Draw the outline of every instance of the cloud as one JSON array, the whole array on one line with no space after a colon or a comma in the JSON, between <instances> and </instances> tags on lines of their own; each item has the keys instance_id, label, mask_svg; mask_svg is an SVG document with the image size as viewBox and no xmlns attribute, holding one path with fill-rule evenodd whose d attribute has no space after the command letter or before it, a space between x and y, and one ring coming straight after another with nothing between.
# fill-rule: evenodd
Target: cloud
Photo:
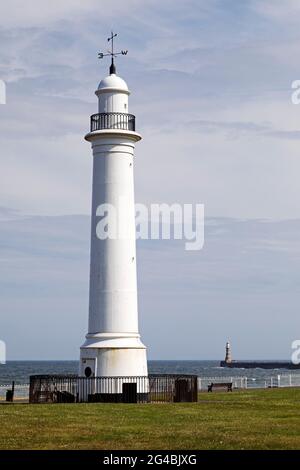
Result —
<instances>
[{"instance_id":1,"label":"cloud","mask_svg":"<svg viewBox=\"0 0 300 470\"><path fill-rule=\"evenodd\" d=\"M10 205L15 203L23 193L27 195L22 204L18 203L20 209L33 213L38 213L42 205L44 214L62 214L64 206L69 206L69 213L88 213L90 209L91 189L91 159L89 146L80 135L74 134L45 140L41 137L36 137L31 140L20 138L13 143L2 142L2 150L7 155L2 164L3 172L6 176L1 178L0 196L2 200L10 201ZM22 159L19 152L20 147L26 155L27 159ZM20 193L16 198L16 188L19 188Z\"/></svg>"},{"instance_id":2,"label":"cloud","mask_svg":"<svg viewBox=\"0 0 300 470\"><path fill-rule=\"evenodd\" d=\"M151 0L143 2L114 2L108 7L105 2L43 2L44 7L34 8L37 3L30 0L23 19L17 2L6 2L3 7L7 17L7 26L0 27L0 75L7 83L7 105L0 108L1 171L0 192L2 204L34 213L58 214L90 211L91 173L91 149L82 139L89 127L89 116L98 109L94 90L103 75L107 73L107 62L97 62L97 51L106 46L106 37L112 21L119 33L118 46L129 48L129 55L118 60L118 70L126 79L132 92L129 110L136 115L138 130L143 134L143 141L136 146L136 192L139 200L151 201L185 202L194 201L205 203L208 214L240 217L299 216L299 184L296 176L300 170L298 142L299 134L299 108L291 104L291 82L298 77L298 67L295 55L298 33L293 33L292 43L288 20L283 19L280 37L276 20L258 10L254 2L230 2L226 7L219 1L160 2Z\"/></svg>"},{"instance_id":3,"label":"cloud","mask_svg":"<svg viewBox=\"0 0 300 470\"><path fill-rule=\"evenodd\" d=\"M14 220L20 218L20 214L19 211L0 206L0 221L3 222Z\"/></svg>"},{"instance_id":4,"label":"cloud","mask_svg":"<svg viewBox=\"0 0 300 470\"><path fill-rule=\"evenodd\" d=\"M96 1L98 0L86 0L83 2L80 0L51 0L51 2L41 2L37 0L27 0L26 5L20 0L11 0L3 2L3 13L1 16L0 25L4 28L18 27L22 28L26 27L45 26L51 27L54 23L64 20L75 22L80 22L95 15L95 13L101 11L101 15L107 18L112 17L117 13L121 14L133 8L137 8L141 2L137 0L127 0L124 2L117 0L110 1L106 0ZM143 0L143 5L148 4L147 0Z\"/></svg>"},{"instance_id":5,"label":"cloud","mask_svg":"<svg viewBox=\"0 0 300 470\"><path fill-rule=\"evenodd\" d=\"M195 131L199 131L203 133L216 133L223 132L230 138L242 138L247 135L254 136L259 136L282 139L299 140L300 138L300 130L278 130L271 126L273 125L264 123L260 124L253 122L237 122L194 120L196 121L187 122L183 127L187 128L188 127Z\"/></svg>"},{"instance_id":6,"label":"cloud","mask_svg":"<svg viewBox=\"0 0 300 470\"><path fill-rule=\"evenodd\" d=\"M149 357L155 359L193 358L197 359L222 358L225 340L230 337L237 355L250 358L289 357L290 344L298 325L297 301L299 294L298 278L300 259L299 244L300 220L285 220L274 222L266 220L240 220L231 218L213 218L206 221L205 247L202 251L192 253L184 250L184 241L138 240L138 262L139 306L142 337L149 349ZM1 338L7 342L8 358L51 359L77 358L87 328L88 298L90 221L88 216L65 216L57 217L31 216L2 208L0 226L0 273L1 291L0 308L3 313L1 323ZM253 350L253 337L257 347Z\"/></svg>"},{"instance_id":7,"label":"cloud","mask_svg":"<svg viewBox=\"0 0 300 470\"><path fill-rule=\"evenodd\" d=\"M286 24L286 21L291 22L297 22L297 17L300 13L300 6L298 0L287 0L283 2L279 0L252 0L252 7L256 12L270 20L275 20L280 22Z\"/></svg>"}]
</instances>

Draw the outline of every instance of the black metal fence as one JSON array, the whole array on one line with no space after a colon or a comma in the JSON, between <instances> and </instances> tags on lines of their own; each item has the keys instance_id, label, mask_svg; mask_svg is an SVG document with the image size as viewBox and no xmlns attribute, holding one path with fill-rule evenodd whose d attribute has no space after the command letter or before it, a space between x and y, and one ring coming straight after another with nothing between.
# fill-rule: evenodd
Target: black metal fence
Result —
<instances>
[{"instance_id":1,"label":"black metal fence","mask_svg":"<svg viewBox=\"0 0 300 470\"><path fill-rule=\"evenodd\" d=\"M90 128L91 132L104 129L117 129L124 130L135 131L135 116L131 114L125 113L120 113L112 112L110 113L103 113L95 114L91 116L91 124Z\"/></svg>"},{"instance_id":2,"label":"black metal fence","mask_svg":"<svg viewBox=\"0 0 300 470\"><path fill-rule=\"evenodd\" d=\"M29 399L30 403L61 403L94 402L134 403L189 402L196 402L198 393L197 386L197 376L191 375L151 375L143 377L79 377L75 375L36 375L30 377L30 382Z\"/></svg>"}]
</instances>

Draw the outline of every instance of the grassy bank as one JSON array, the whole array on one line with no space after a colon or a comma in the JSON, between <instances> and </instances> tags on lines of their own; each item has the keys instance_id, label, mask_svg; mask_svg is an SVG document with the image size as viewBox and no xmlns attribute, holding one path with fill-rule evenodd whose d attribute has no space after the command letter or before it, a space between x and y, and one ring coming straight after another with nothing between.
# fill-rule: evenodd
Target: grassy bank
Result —
<instances>
[{"instance_id":1,"label":"grassy bank","mask_svg":"<svg viewBox=\"0 0 300 470\"><path fill-rule=\"evenodd\" d=\"M150 404L136 405L114 404L82 404L30 405L24 404L0 405L0 449L7 449L295 449L300 448L300 389L274 389L225 393L200 394L199 403L183 404Z\"/></svg>"}]
</instances>

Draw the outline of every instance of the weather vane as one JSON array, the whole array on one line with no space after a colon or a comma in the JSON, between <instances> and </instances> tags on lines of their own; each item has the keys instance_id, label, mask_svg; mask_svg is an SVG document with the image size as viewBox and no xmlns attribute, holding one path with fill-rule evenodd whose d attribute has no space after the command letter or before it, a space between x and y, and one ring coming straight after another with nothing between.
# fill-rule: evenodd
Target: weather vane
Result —
<instances>
[{"instance_id":1,"label":"weather vane","mask_svg":"<svg viewBox=\"0 0 300 470\"><path fill-rule=\"evenodd\" d=\"M98 58L101 59L105 57L106 56L111 56L112 62L109 70L111 75L116 73L116 68L114 62L114 58L118 55L127 55L128 51L129 50L122 50L119 52L114 52L114 39L117 35L117 33L114 34L112 30L111 35L107 40L109 43L111 40L111 50L108 50L107 53L98 52Z\"/></svg>"}]
</instances>

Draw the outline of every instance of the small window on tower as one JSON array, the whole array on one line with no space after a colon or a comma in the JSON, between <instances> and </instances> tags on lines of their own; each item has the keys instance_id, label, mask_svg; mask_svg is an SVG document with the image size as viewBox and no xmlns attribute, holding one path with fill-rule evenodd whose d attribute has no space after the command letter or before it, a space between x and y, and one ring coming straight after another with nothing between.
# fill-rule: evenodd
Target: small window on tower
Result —
<instances>
[{"instance_id":1,"label":"small window on tower","mask_svg":"<svg viewBox=\"0 0 300 470\"><path fill-rule=\"evenodd\" d=\"M124 108L127 109L127 105L128 104L124 103Z\"/></svg>"}]
</instances>

